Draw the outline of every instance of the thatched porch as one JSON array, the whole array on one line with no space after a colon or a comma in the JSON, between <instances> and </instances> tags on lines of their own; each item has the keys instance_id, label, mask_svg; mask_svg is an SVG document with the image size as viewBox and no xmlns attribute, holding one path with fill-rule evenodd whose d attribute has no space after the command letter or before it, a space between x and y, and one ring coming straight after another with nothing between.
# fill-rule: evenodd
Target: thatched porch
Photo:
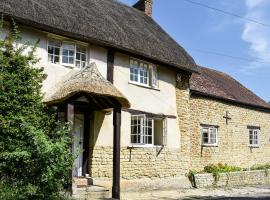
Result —
<instances>
[{"instance_id":1,"label":"thatched porch","mask_svg":"<svg viewBox=\"0 0 270 200\"><path fill-rule=\"evenodd\" d=\"M71 123L73 127L73 134L77 135L80 139L74 142L73 150L79 147L83 152L75 161L75 166L76 170L72 172L73 177L83 177L89 173L89 168L90 142L89 138L90 134L90 117L92 112L102 110L106 110L113 111L113 179L113 184L112 193L114 198L118 198L120 193L120 157L121 113L121 109L130 107L129 101L125 98L123 94L116 89L111 83L102 77L94 63L89 66L79 71L74 69L63 81L61 81L58 85L46 99L46 103L50 106L55 106L58 112L64 117L66 121Z\"/></svg>"}]
</instances>

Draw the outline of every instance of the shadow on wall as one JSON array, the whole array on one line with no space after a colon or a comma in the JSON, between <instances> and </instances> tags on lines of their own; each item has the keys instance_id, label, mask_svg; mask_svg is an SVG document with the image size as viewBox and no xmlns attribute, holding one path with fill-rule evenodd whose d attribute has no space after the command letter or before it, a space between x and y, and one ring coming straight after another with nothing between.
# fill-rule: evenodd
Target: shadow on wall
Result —
<instances>
[{"instance_id":1,"label":"shadow on wall","mask_svg":"<svg viewBox=\"0 0 270 200\"><path fill-rule=\"evenodd\" d=\"M98 111L93 112L93 113L91 117L90 128L90 138L89 136L90 142L89 160L89 166L88 164L90 176L92 176L92 172L93 156L93 151L97 141L97 139L99 135L101 128L105 118L106 113L104 112Z\"/></svg>"}]
</instances>

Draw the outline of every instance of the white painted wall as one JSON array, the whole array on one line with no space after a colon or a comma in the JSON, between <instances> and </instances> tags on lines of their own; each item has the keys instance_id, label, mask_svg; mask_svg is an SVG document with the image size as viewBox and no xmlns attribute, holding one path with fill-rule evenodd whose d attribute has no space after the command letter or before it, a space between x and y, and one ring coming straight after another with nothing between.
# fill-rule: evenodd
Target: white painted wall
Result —
<instances>
[{"instance_id":1,"label":"white painted wall","mask_svg":"<svg viewBox=\"0 0 270 200\"><path fill-rule=\"evenodd\" d=\"M114 80L114 84L128 99L131 103L131 108L134 109L148 112L158 114L172 115L177 116L176 106L175 81L175 72L163 66L158 66L159 84L159 90L149 89L151 88L145 88L135 85L129 83L129 69L130 57L120 53L116 53L115 58ZM27 41L33 44L39 39L41 39L36 52L40 60L36 67L44 67L45 72L48 76L43 85L43 90L46 94L59 83L72 69L60 65L54 64L48 62L47 47L47 39L49 34L27 28L22 28L22 34L23 42ZM92 129L95 145L106 146L113 146L113 119L112 115L105 115L104 112L96 112L93 121L95 125L94 129ZM93 45L89 45L88 58L88 63L95 62L99 70L104 77L107 78L107 49ZM168 147L179 148L180 145L178 121L177 119L168 119ZM122 146L130 146L130 114L126 112L122 112Z\"/></svg>"}]
</instances>

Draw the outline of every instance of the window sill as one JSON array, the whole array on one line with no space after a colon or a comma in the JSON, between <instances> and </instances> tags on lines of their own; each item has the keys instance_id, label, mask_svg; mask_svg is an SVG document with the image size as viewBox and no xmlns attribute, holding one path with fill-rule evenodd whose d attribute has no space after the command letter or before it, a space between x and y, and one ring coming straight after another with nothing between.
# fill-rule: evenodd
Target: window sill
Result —
<instances>
[{"instance_id":1,"label":"window sill","mask_svg":"<svg viewBox=\"0 0 270 200\"><path fill-rule=\"evenodd\" d=\"M218 147L218 144L203 144L200 146L205 147Z\"/></svg>"},{"instance_id":2,"label":"window sill","mask_svg":"<svg viewBox=\"0 0 270 200\"><path fill-rule=\"evenodd\" d=\"M140 84L136 82L129 81L128 83L132 85L138 86L144 88L145 88L153 90L160 91L160 89L158 88L147 86L149 85Z\"/></svg>"},{"instance_id":3,"label":"window sill","mask_svg":"<svg viewBox=\"0 0 270 200\"><path fill-rule=\"evenodd\" d=\"M249 148L260 148L260 146L258 145L249 145Z\"/></svg>"},{"instance_id":4,"label":"window sill","mask_svg":"<svg viewBox=\"0 0 270 200\"><path fill-rule=\"evenodd\" d=\"M130 145L126 148L130 149L137 148L160 148L165 146L163 145Z\"/></svg>"},{"instance_id":5,"label":"window sill","mask_svg":"<svg viewBox=\"0 0 270 200\"><path fill-rule=\"evenodd\" d=\"M66 65L61 63L57 63L47 62L50 64L54 65L58 67L61 66L59 67L64 67L65 68L79 70L83 68L79 68L71 65Z\"/></svg>"}]
</instances>

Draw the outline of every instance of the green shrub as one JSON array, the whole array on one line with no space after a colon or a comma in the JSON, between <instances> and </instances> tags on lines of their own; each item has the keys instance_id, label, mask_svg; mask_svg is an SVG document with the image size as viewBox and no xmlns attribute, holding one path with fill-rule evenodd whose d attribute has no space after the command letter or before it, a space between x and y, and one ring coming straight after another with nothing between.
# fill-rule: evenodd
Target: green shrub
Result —
<instances>
[{"instance_id":1,"label":"green shrub","mask_svg":"<svg viewBox=\"0 0 270 200\"><path fill-rule=\"evenodd\" d=\"M204 172L208 173L212 173L215 181L216 182L218 181L220 177L220 173L230 172L241 171L242 171L242 168L235 166L230 166L226 164L224 164L220 163L216 165L215 164L211 164L204 167Z\"/></svg>"},{"instance_id":2,"label":"green shrub","mask_svg":"<svg viewBox=\"0 0 270 200\"><path fill-rule=\"evenodd\" d=\"M43 69L31 67L39 61L34 55L37 44L30 46L32 50L28 53L25 52L29 45L16 45L21 43L18 28L14 22L12 27L5 39L0 40L0 199L9 200L26 200L30 199L49 200L62 198L61 191L72 168L74 158L70 150L71 141L69 126L57 121L55 112L46 107L42 101L43 97L41 91L42 83L46 77L43 73ZM0 32L2 36L3 19L0 24Z\"/></svg>"},{"instance_id":3,"label":"green shrub","mask_svg":"<svg viewBox=\"0 0 270 200\"><path fill-rule=\"evenodd\" d=\"M249 169L253 170L265 170L270 169L270 165L268 162L267 164L259 165L261 164L254 165Z\"/></svg>"}]
</instances>

